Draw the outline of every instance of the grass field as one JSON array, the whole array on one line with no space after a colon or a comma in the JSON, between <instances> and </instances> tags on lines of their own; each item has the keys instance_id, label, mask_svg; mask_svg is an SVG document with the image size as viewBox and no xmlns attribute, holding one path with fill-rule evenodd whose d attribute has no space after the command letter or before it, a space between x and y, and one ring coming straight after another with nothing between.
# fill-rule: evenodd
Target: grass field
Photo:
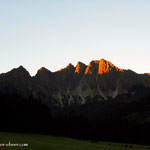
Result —
<instances>
[{"instance_id":1,"label":"grass field","mask_svg":"<svg viewBox=\"0 0 150 150\"><path fill-rule=\"evenodd\" d=\"M67 138L61 137L55 137L42 135L30 134L18 134L6 133L0 132L0 150L2 149L5 150L143 150L150 149L150 146L145 146L129 144L113 143L104 142L92 143L89 141L81 141L74 139ZM5 144L9 143L9 142L12 144L28 144L28 146L9 146ZM3 142L5 145L3 146L2 147Z\"/></svg>"}]
</instances>

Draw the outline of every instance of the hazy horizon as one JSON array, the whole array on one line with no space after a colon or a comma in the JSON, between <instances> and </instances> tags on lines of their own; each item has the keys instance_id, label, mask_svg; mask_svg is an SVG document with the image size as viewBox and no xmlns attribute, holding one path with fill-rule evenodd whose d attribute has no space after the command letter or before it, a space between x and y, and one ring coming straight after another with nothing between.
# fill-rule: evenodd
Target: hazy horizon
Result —
<instances>
[{"instance_id":1,"label":"hazy horizon","mask_svg":"<svg viewBox=\"0 0 150 150\"><path fill-rule=\"evenodd\" d=\"M23 1L15 0L14 1L8 0L0 1L0 17L1 21L0 28L0 73L4 73L9 71L22 65L27 69L32 76L36 74L37 70L43 66L53 72L65 67L71 62L75 67L78 61L80 61L88 65L91 60L99 60L103 58L110 61L117 67L125 69L130 69L138 73L146 73L150 72L150 63L149 59L150 53L150 8L149 10L150 1L146 0L141 1L137 0L130 1L128 0L124 1L114 0L113 2L110 0L75 0L77 1L69 0L21 0Z\"/></svg>"}]
</instances>

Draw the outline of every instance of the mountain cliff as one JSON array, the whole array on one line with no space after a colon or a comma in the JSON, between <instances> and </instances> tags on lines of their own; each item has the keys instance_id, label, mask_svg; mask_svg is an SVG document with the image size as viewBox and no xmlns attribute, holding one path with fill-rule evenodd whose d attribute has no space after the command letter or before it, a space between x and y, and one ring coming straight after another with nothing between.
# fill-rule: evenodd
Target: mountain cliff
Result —
<instances>
[{"instance_id":1,"label":"mountain cliff","mask_svg":"<svg viewBox=\"0 0 150 150\"><path fill-rule=\"evenodd\" d=\"M88 66L81 62L78 62L75 68L71 63L65 68L55 72L52 72L47 69L43 67L38 70L37 74L32 78L26 69L21 66L18 68L14 69L7 73L0 75L0 93L18 93L24 96L28 97L32 95L35 98L41 99L41 101L49 106L53 105L61 107L73 105L79 105L92 102L96 102L106 100L112 100L120 95L127 94L137 95L133 90L135 86L139 86L150 87L150 78L149 74L138 74L130 70L126 70L118 68L109 61L103 59L99 60L91 61Z\"/></svg>"}]
</instances>

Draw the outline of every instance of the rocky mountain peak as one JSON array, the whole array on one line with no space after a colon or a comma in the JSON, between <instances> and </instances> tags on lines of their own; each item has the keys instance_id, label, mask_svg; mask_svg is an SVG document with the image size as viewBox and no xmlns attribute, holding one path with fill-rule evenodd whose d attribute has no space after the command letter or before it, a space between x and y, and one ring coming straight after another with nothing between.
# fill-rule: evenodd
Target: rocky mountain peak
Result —
<instances>
[{"instance_id":1,"label":"rocky mountain peak","mask_svg":"<svg viewBox=\"0 0 150 150\"><path fill-rule=\"evenodd\" d=\"M41 71L47 69L45 67L41 67L38 71Z\"/></svg>"},{"instance_id":2,"label":"rocky mountain peak","mask_svg":"<svg viewBox=\"0 0 150 150\"><path fill-rule=\"evenodd\" d=\"M94 73L98 72L99 60L94 60L96 61L91 61L87 67L85 71L85 75L90 74L90 75Z\"/></svg>"},{"instance_id":3,"label":"rocky mountain peak","mask_svg":"<svg viewBox=\"0 0 150 150\"><path fill-rule=\"evenodd\" d=\"M116 67L109 61L102 59L101 59L99 63L99 69L98 74L103 75L101 74L107 73L113 69L116 68L117 70L117 67Z\"/></svg>"},{"instance_id":4,"label":"rocky mountain peak","mask_svg":"<svg viewBox=\"0 0 150 150\"><path fill-rule=\"evenodd\" d=\"M48 76L52 74L52 72L44 67L41 67L38 71L36 75L38 77L45 77L45 75Z\"/></svg>"},{"instance_id":5,"label":"rocky mountain peak","mask_svg":"<svg viewBox=\"0 0 150 150\"><path fill-rule=\"evenodd\" d=\"M40 72L51 72L51 71L44 67L42 67L37 71Z\"/></svg>"},{"instance_id":6,"label":"rocky mountain peak","mask_svg":"<svg viewBox=\"0 0 150 150\"><path fill-rule=\"evenodd\" d=\"M84 73L87 66L83 63L82 62L78 62L75 69L75 73L81 74L79 73Z\"/></svg>"},{"instance_id":7,"label":"rocky mountain peak","mask_svg":"<svg viewBox=\"0 0 150 150\"><path fill-rule=\"evenodd\" d=\"M101 59L99 63L99 69L98 74L102 75L103 74L110 72L112 69L116 71L122 72L125 70L121 69L120 69L112 64L111 62L104 59Z\"/></svg>"},{"instance_id":8,"label":"rocky mountain peak","mask_svg":"<svg viewBox=\"0 0 150 150\"><path fill-rule=\"evenodd\" d=\"M59 72L66 71L64 72L69 71L74 71L75 68L70 62L67 67L63 69L58 70L57 72Z\"/></svg>"},{"instance_id":9,"label":"rocky mountain peak","mask_svg":"<svg viewBox=\"0 0 150 150\"><path fill-rule=\"evenodd\" d=\"M23 71L27 72L27 71L21 64L18 68L14 68L14 70L19 71Z\"/></svg>"},{"instance_id":10,"label":"rocky mountain peak","mask_svg":"<svg viewBox=\"0 0 150 150\"><path fill-rule=\"evenodd\" d=\"M111 62L104 59L99 60L91 61L87 68L86 67L85 74L93 74L93 73L102 75L103 74L110 72L112 69L116 71L122 72L125 70L121 69L120 69L112 64Z\"/></svg>"},{"instance_id":11,"label":"rocky mountain peak","mask_svg":"<svg viewBox=\"0 0 150 150\"><path fill-rule=\"evenodd\" d=\"M26 69L21 65L17 68L20 69Z\"/></svg>"},{"instance_id":12,"label":"rocky mountain peak","mask_svg":"<svg viewBox=\"0 0 150 150\"><path fill-rule=\"evenodd\" d=\"M70 69L74 68L74 67L70 62L67 67L66 68L66 69Z\"/></svg>"},{"instance_id":13,"label":"rocky mountain peak","mask_svg":"<svg viewBox=\"0 0 150 150\"><path fill-rule=\"evenodd\" d=\"M31 83L32 85L32 78L27 70L22 66L20 66L20 67L12 69L12 70L8 72L1 75L0 76L0 89L6 89L3 91L7 93L9 92L13 92L17 93L18 90L18 92L20 93L18 94L23 93L23 95L26 95L26 92L30 90L31 90L30 85Z\"/></svg>"},{"instance_id":14,"label":"rocky mountain peak","mask_svg":"<svg viewBox=\"0 0 150 150\"><path fill-rule=\"evenodd\" d=\"M17 68L12 69L10 72L6 73L7 74L12 75L13 74L17 76L23 76L21 77L26 76L30 76L29 72L21 65L22 66L20 66Z\"/></svg>"}]
</instances>

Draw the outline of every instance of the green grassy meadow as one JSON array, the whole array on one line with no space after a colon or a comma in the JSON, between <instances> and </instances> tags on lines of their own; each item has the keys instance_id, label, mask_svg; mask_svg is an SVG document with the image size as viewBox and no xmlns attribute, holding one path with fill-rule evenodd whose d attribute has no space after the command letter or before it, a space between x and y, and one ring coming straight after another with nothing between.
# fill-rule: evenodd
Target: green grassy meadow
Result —
<instances>
[{"instance_id":1,"label":"green grassy meadow","mask_svg":"<svg viewBox=\"0 0 150 150\"><path fill-rule=\"evenodd\" d=\"M29 145L25 147L15 146L0 146L0 150L2 149L5 150L143 150L150 149L150 146L137 145L131 144L112 143L105 142L101 142L93 143L90 141L82 141L75 139L60 137L55 137L43 135L33 134L22 134L6 133L0 132L0 145L4 143L18 143L18 144L22 143L26 143Z\"/></svg>"}]
</instances>

